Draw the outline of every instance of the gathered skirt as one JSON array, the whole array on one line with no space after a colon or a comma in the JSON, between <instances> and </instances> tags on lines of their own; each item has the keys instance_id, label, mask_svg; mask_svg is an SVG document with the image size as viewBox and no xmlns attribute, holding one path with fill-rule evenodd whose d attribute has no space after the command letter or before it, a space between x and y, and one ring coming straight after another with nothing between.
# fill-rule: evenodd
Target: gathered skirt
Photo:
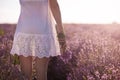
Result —
<instances>
[{"instance_id":1,"label":"gathered skirt","mask_svg":"<svg viewBox=\"0 0 120 80\"><path fill-rule=\"evenodd\" d=\"M60 55L60 46L58 41L57 34L34 34L27 33L17 32L16 34L15 32L13 43L12 48L10 53L13 55L15 54L20 55L22 55L26 57L31 56L42 58L45 57L51 57Z\"/></svg>"}]
</instances>

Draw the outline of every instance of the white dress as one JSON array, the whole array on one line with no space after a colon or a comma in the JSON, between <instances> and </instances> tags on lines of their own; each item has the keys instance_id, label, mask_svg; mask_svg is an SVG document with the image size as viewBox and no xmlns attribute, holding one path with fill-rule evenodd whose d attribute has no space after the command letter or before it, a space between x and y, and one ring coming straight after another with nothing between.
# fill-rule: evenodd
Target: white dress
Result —
<instances>
[{"instance_id":1,"label":"white dress","mask_svg":"<svg viewBox=\"0 0 120 80\"><path fill-rule=\"evenodd\" d=\"M26 57L29 56L33 56L41 58L44 57L50 57L60 55L60 46L58 41L57 34L53 17L50 10L49 5L49 0L20 0L21 10L21 11L16 29L14 36L14 38L12 48L10 53L13 55L15 54L20 55L22 55Z\"/></svg>"}]
</instances>

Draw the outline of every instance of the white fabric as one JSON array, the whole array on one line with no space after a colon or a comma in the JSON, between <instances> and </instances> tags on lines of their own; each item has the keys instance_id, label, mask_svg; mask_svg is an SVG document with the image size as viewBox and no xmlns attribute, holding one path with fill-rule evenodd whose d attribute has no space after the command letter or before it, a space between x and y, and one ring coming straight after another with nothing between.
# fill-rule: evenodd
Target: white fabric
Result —
<instances>
[{"instance_id":1,"label":"white fabric","mask_svg":"<svg viewBox=\"0 0 120 80\"><path fill-rule=\"evenodd\" d=\"M49 7L48 0L20 0L21 10L20 16L18 22L16 29L16 31L14 37L13 45L10 53L14 55L14 54L21 55L25 56L25 57L29 56L33 56L41 58L43 57L47 57L60 55L60 48L59 44L55 27L55 25L53 17L51 14Z\"/></svg>"}]
</instances>

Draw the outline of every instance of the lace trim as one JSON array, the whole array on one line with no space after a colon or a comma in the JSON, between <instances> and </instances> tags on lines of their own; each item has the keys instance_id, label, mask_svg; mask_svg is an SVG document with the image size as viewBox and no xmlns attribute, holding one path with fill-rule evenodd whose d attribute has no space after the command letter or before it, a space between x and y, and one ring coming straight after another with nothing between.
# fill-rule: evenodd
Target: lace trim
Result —
<instances>
[{"instance_id":1,"label":"lace trim","mask_svg":"<svg viewBox=\"0 0 120 80\"><path fill-rule=\"evenodd\" d=\"M40 58L45 57L55 56L60 55L60 48L57 36L56 34L41 35L39 34L32 34L20 33L21 32L15 34L13 43L12 48L10 53L14 55L14 54L21 55L26 56L24 57L31 56L36 56Z\"/></svg>"}]
</instances>

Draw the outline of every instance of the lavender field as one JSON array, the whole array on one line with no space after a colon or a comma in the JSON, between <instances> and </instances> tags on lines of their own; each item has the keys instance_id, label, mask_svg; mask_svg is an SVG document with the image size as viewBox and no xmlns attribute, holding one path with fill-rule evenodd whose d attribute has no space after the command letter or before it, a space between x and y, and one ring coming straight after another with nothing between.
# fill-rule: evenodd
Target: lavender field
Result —
<instances>
[{"instance_id":1,"label":"lavender field","mask_svg":"<svg viewBox=\"0 0 120 80\"><path fill-rule=\"evenodd\" d=\"M67 46L67 51L61 56L53 57L51 60L49 64L48 73L48 80L120 80L120 24L64 24L66 34ZM17 55L13 56L12 57L9 53L12 46L12 44L15 28L16 25L14 24L1 24L0 27L0 80L24 80L24 77L20 71L20 65L19 58ZM33 77L35 77L35 72L33 71L34 72ZM37 79L32 79L35 80Z\"/></svg>"}]
</instances>

